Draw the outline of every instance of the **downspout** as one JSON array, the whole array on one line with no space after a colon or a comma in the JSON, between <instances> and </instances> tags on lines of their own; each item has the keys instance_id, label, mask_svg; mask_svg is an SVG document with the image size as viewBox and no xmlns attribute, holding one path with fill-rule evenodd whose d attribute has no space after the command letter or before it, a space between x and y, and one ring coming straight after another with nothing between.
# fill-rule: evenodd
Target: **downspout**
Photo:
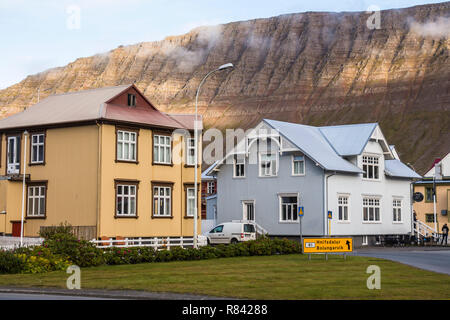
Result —
<instances>
[{"instance_id":1,"label":"downspout","mask_svg":"<svg viewBox=\"0 0 450 320\"><path fill-rule=\"evenodd\" d=\"M184 154L183 149L186 146L187 149L187 141L189 140L183 141L183 136L179 136L182 144L181 149L181 159L180 163L181 179L181 188L180 186L181 191L181 195L180 200L181 204L180 209L181 207L181 217L180 222L181 220L180 227L180 237L183 237L183 223L184 219L183 210L183 193L185 189L184 187L183 174L183 158ZM186 193L185 196L187 200L187 195ZM186 205L187 205L187 201L186 200ZM187 208L184 209L187 210ZM187 193L187 189L186 192Z\"/></svg>"},{"instance_id":2,"label":"downspout","mask_svg":"<svg viewBox=\"0 0 450 320\"><path fill-rule=\"evenodd\" d=\"M100 238L100 226L101 218L100 220L101 200L101 174L102 152L102 125L97 121L96 123L98 127L98 154L97 175L97 215L96 219L97 221L97 225L96 238Z\"/></svg>"},{"instance_id":3,"label":"downspout","mask_svg":"<svg viewBox=\"0 0 450 320\"><path fill-rule=\"evenodd\" d=\"M324 192L325 199L324 204L325 208L324 233L325 235L329 235L328 224L329 223L328 218L328 178L332 177L332 176L336 175L336 172L334 172L325 177Z\"/></svg>"}]
</instances>

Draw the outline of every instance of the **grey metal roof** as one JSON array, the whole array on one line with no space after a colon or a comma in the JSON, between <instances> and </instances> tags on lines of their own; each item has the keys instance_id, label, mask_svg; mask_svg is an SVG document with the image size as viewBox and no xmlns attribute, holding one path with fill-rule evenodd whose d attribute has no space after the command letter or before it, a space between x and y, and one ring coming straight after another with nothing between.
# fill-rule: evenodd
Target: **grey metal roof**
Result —
<instances>
[{"instance_id":1,"label":"grey metal roof","mask_svg":"<svg viewBox=\"0 0 450 320\"><path fill-rule=\"evenodd\" d=\"M202 180L214 180L214 178L211 174L213 168L214 169L219 162L220 161L216 161L210 166L202 172L201 177Z\"/></svg>"},{"instance_id":2,"label":"grey metal roof","mask_svg":"<svg viewBox=\"0 0 450 320\"><path fill-rule=\"evenodd\" d=\"M110 87L99 88L55 95L50 96L24 111L0 120L0 130L4 129L27 128L36 126L57 125L104 119L123 122L150 125L173 128L194 129L194 114L181 114L177 115L164 113L157 110L145 96L141 94L143 98L147 101L151 108L124 108L120 105L115 105L110 103L114 98L123 93L130 88L140 91L132 84ZM199 129L202 129L202 120L199 116Z\"/></svg>"},{"instance_id":3,"label":"grey metal roof","mask_svg":"<svg viewBox=\"0 0 450 320\"><path fill-rule=\"evenodd\" d=\"M59 124L77 121L84 121L97 119L102 117L102 104L119 94L131 85L121 85L123 86L110 87L80 91L69 93L53 95L28 108L24 111L0 120L0 129L16 128L21 127L38 126L48 124Z\"/></svg>"},{"instance_id":4,"label":"grey metal roof","mask_svg":"<svg viewBox=\"0 0 450 320\"><path fill-rule=\"evenodd\" d=\"M406 178L422 178L422 177L406 165L399 160L395 159L396 160L385 160L385 172L388 176Z\"/></svg>"},{"instance_id":5,"label":"grey metal roof","mask_svg":"<svg viewBox=\"0 0 450 320\"><path fill-rule=\"evenodd\" d=\"M331 145L340 156L352 156L361 154L378 124L376 123L366 123L364 124L356 124L332 126L320 127L318 128Z\"/></svg>"},{"instance_id":6,"label":"grey metal roof","mask_svg":"<svg viewBox=\"0 0 450 320\"><path fill-rule=\"evenodd\" d=\"M332 171L338 171L356 173L360 173L363 171L339 155L332 146L321 131L322 128L286 122L264 119L263 121L278 131L287 139L296 146L310 158L319 164L324 169Z\"/></svg>"}]
</instances>

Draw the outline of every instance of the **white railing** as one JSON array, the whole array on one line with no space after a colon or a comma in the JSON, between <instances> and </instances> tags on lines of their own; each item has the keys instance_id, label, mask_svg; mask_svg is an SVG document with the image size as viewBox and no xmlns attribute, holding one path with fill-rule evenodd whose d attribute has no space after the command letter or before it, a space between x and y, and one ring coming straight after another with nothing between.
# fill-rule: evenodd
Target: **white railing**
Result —
<instances>
[{"instance_id":1,"label":"white railing","mask_svg":"<svg viewBox=\"0 0 450 320\"><path fill-rule=\"evenodd\" d=\"M232 220L232 222L245 223L249 223L254 225L257 234L266 235L268 234L268 231L262 227L254 221L250 220Z\"/></svg>"},{"instance_id":2,"label":"white railing","mask_svg":"<svg viewBox=\"0 0 450 320\"><path fill-rule=\"evenodd\" d=\"M20 237L0 236L0 249L8 250L12 250L21 247L20 242L21 244ZM42 238L38 238L24 237L23 240L23 247L28 247L40 245L43 243L44 239Z\"/></svg>"},{"instance_id":3,"label":"white railing","mask_svg":"<svg viewBox=\"0 0 450 320\"><path fill-rule=\"evenodd\" d=\"M414 232L419 240L421 236L427 238L433 238L436 242L439 238L439 236L435 230L426 224L421 221L418 220L414 221L415 226L414 231Z\"/></svg>"},{"instance_id":4,"label":"white railing","mask_svg":"<svg viewBox=\"0 0 450 320\"><path fill-rule=\"evenodd\" d=\"M90 241L95 244L97 248L120 247L151 247L156 250L160 250L165 249L170 250L171 247L181 247L183 248L188 247L193 247L193 237L156 237L152 238L135 238L115 239L111 239L113 238L98 240L94 239ZM207 238L199 234L197 242L198 246L203 246L207 245Z\"/></svg>"}]
</instances>

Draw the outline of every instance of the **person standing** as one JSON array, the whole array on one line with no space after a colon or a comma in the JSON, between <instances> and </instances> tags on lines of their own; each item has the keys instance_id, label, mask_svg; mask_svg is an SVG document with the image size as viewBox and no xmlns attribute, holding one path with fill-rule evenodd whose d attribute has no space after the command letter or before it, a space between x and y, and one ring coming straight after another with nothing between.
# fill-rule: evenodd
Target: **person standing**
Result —
<instances>
[{"instance_id":1,"label":"person standing","mask_svg":"<svg viewBox=\"0 0 450 320\"><path fill-rule=\"evenodd\" d=\"M441 244L443 245L445 244L446 246L448 239L448 237L449 229L446 223L445 223L443 227L442 228L442 240Z\"/></svg>"}]
</instances>

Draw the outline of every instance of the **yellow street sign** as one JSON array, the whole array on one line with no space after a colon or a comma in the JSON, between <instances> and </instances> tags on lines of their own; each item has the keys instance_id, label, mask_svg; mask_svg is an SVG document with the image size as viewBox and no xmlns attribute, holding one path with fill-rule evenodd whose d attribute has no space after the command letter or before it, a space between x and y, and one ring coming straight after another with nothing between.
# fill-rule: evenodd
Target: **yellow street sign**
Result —
<instances>
[{"instance_id":1,"label":"yellow street sign","mask_svg":"<svg viewBox=\"0 0 450 320\"><path fill-rule=\"evenodd\" d=\"M352 252L353 248L352 238L304 238L303 241L303 253L335 253Z\"/></svg>"}]
</instances>

